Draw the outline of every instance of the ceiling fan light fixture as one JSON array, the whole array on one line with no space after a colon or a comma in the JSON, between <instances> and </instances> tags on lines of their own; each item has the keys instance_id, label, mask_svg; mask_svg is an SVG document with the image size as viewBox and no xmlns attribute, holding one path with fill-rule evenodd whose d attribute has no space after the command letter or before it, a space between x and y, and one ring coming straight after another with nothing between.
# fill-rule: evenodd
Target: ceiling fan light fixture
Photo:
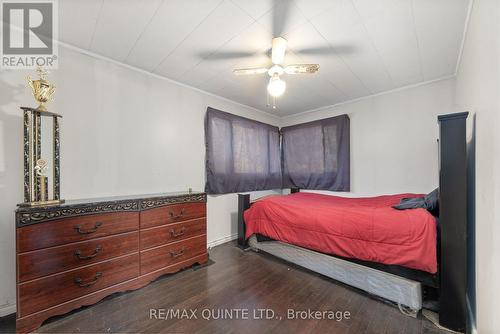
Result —
<instances>
[{"instance_id":1,"label":"ceiling fan light fixture","mask_svg":"<svg viewBox=\"0 0 500 334\"><path fill-rule=\"evenodd\" d=\"M273 65L268 71L268 75L272 77L275 75L281 76L284 72L284 70L282 66L278 65Z\"/></svg>"},{"instance_id":2,"label":"ceiling fan light fixture","mask_svg":"<svg viewBox=\"0 0 500 334\"><path fill-rule=\"evenodd\" d=\"M270 68L261 67L257 68L239 68L232 71L237 75L250 75L267 73L270 77L270 79L267 85L267 105L273 107L271 108L276 109L276 104L277 98L284 94L286 87L286 82L280 79L280 76L286 74L312 74L317 72L319 68L319 64L288 64L287 66L283 65L287 46L287 40L282 37L275 37L272 41L271 59L273 63Z\"/></svg>"},{"instance_id":3,"label":"ceiling fan light fixture","mask_svg":"<svg viewBox=\"0 0 500 334\"><path fill-rule=\"evenodd\" d=\"M285 92L286 88L286 82L280 79L278 75L272 75L274 76L270 78L269 84L267 86L267 90L270 95L274 97L278 97L282 95Z\"/></svg>"}]
</instances>

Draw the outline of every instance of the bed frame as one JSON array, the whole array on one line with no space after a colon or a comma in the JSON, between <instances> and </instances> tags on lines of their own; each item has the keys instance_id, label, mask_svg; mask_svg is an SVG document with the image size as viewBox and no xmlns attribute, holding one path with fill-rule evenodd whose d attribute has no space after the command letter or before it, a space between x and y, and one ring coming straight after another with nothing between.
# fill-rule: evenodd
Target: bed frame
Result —
<instances>
[{"instance_id":1,"label":"bed frame","mask_svg":"<svg viewBox=\"0 0 500 334\"><path fill-rule=\"evenodd\" d=\"M440 165L439 224L437 246L438 272L434 275L422 271L410 269L399 266L388 265L337 257L254 235L249 240L245 240L245 225L243 212L251 207L250 194L238 194L238 246L243 249L251 248L265 252L298 265L391 301L410 309L410 314L414 315L423 307L430 308L426 305L422 305L422 299L436 299L436 302L428 305L437 305L440 325L456 331L466 331L466 282L467 222L466 167L466 120L468 113L457 113L437 117L440 125L439 156ZM292 188L291 193L299 192L299 188Z\"/></svg>"}]
</instances>

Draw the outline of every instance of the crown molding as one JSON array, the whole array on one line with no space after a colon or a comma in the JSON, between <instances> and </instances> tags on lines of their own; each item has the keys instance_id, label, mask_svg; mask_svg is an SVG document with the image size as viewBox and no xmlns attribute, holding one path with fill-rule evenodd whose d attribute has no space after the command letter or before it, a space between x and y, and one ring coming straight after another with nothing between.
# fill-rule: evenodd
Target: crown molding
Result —
<instances>
[{"instance_id":1,"label":"crown molding","mask_svg":"<svg viewBox=\"0 0 500 334\"><path fill-rule=\"evenodd\" d=\"M280 116L273 114L239 102L221 96L183 83L155 73L125 63L102 55L88 50L86 50L68 43L55 40L55 43L62 47L93 58L109 62L119 66L145 75L177 85L181 87L195 91L205 95L219 99L254 111L262 114L269 117L269 116L277 120L280 120Z\"/></svg>"},{"instance_id":2,"label":"crown molding","mask_svg":"<svg viewBox=\"0 0 500 334\"><path fill-rule=\"evenodd\" d=\"M456 73L438 78L409 85L382 92L344 101L338 103L288 115L281 116L264 111L248 105L243 104L227 98L206 91L154 73L113 59L75 46L61 41L56 41L56 43L63 47L91 57L109 62L128 69L137 72L150 76L154 78L166 81L184 88L186 88L236 105L253 110L266 116L271 117L278 121L319 111L343 105L348 104L375 97L422 86L440 81L447 80L455 77Z\"/></svg>"},{"instance_id":3,"label":"crown molding","mask_svg":"<svg viewBox=\"0 0 500 334\"><path fill-rule=\"evenodd\" d=\"M453 74L430 80L417 83L389 90L374 94L368 95L353 99L341 102L334 104L313 109L281 117L282 120L304 115L332 108L365 100L394 93L427 85L441 81L443 81L455 78L456 74Z\"/></svg>"}]
</instances>

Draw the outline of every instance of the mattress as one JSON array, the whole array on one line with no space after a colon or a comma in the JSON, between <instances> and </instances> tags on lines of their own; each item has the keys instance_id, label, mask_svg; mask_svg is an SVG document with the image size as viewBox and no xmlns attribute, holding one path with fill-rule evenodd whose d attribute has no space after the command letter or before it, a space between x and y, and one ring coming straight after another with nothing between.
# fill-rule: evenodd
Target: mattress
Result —
<instances>
[{"instance_id":1,"label":"mattress","mask_svg":"<svg viewBox=\"0 0 500 334\"><path fill-rule=\"evenodd\" d=\"M406 306L412 310L411 315L414 316L418 310L422 309L422 292L421 283L357 264L303 248L277 241L272 241L258 242L256 237L253 234L249 239L249 245L255 250L260 250L326 276L341 282L394 302L401 306Z\"/></svg>"},{"instance_id":2,"label":"mattress","mask_svg":"<svg viewBox=\"0 0 500 334\"><path fill-rule=\"evenodd\" d=\"M393 209L392 205L397 204L403 198L423 196L418 194L402 194L363 198L349 198L309 193L297 193L283 196L267 197L252 204L251 208L243 212L246 226L246 238L254 234L260 234L279 241L328 254L390 265L397 265L432 273L437 273L436 241L436 223L434 217L424 209L400 210Z\"/></svg>"}]
</instances>

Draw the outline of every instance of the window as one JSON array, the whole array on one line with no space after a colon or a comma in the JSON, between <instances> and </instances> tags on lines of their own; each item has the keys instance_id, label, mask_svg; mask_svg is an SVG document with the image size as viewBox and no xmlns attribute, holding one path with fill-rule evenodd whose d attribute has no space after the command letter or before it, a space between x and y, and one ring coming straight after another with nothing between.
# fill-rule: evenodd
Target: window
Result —
<instances>
[{"instance_id":1,"label":"window","mask_svg":"<svg viewBox=\"0 0 500 334\"><path fill-rule=\"evenodd\" d=\"M280 158L280 146L279 129L273 126L220 111L209 107L207 111L205 123L206 147L206 192L210 194L218 194L281 188L282 184Z\"/></svg>"},{"instance_id":2,"label":"window","mask_svg":"<svg viewBox=\"0 0 500 334\"><path fill-rule=\"evenodd\" d=\"M306 189L319 189L335 191L350 191L350 177L349 118L346 114L339 116L312 122L282 128L283 174L283 188L296 187Z\"/></svg>"}]
</instances>

